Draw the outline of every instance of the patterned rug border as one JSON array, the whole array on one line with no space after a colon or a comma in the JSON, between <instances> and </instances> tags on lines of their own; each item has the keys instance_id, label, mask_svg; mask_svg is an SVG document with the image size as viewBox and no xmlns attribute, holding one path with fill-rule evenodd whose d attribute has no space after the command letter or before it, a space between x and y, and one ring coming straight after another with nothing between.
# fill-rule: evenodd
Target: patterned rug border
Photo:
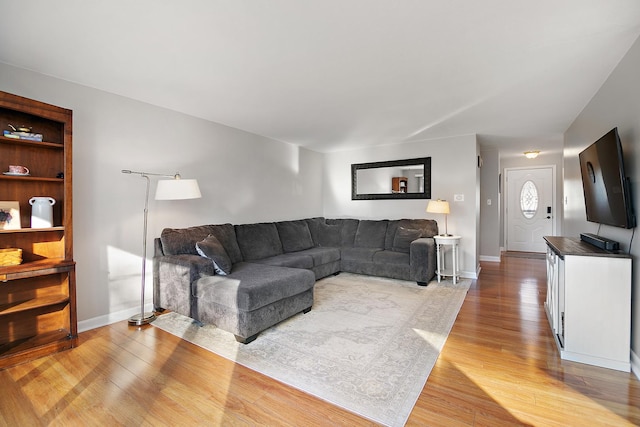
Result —
<instances>
[{"instance_id":1,"label":"patterned rug border","mask_svg":"<svg viewBox=\"0 0 640 427\"><path fill-rule=\"evenodd\" d=\"M316 283L316 301L310 313L293 317L260 334L257 340L245 346L236 342L233 336L210 325L199 326L190 318L174 313L162 314L152 325L227 359L349 411L383 425L404 425L423 389L445 343L471 284L471 280L464 279L454 286L450 280L439 283L434 280L426 287L419 287L413 282L343 273L338 276L322 279ZM409 311L399 308L402 318L391 326L402 333L387 338L384 342L371 344L375 336L377 318L367 313L354 313L365 319L371 318L371 325L366 325L369 330L345 332L339 328L325 331L333 339L344 339L353 346L354 353L340 359L341 367L332 366L337 362L321 352L323 343L318 344L314 352L303 346L304 342L322 336L313 330L314 320L336 315L330 310L343 310L339 300L331 301L331 296L345 297L340 292L333 294L341 286L348 286L350 293L357 286L363 287L363 295L358 295L358 304L373 294L372 300L363 303L363 308L371 308L376 313L381 300L390 303L381 296L376 300L376 288L387 289L390 284L401 287L405 291L393 293L394 297L405 298ZM363 365L368 367L367 377L352 379ZM351 383L340 378L345 372L349 374ZM349 317L351 307L339 312ZM390 390L383 387L388 381L395 387ZM322 371L324 376L314 376L314 369ZM421 329L420 325L429 325L434 331ZM295 327L306 327L312 330L297 331ZM335 325L350 323L341 318ZM324 343L331 348L340 347L330 343ZM348 367L349 361L358 367Z\"/></svg>"}]
</instances>

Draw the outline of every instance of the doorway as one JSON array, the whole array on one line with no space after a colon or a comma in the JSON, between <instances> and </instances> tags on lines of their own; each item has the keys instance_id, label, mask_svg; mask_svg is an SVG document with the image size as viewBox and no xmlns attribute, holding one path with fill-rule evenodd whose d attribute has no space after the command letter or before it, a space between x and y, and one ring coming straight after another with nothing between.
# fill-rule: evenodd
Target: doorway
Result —
<instances>
[{"instance_id":1,"label":"doorway","mask_svg":"<svg viewBox=\"0 0 640 427\"><path fill-rule=\"evenodd\" d=\"M505 205L506 209L505 216L505 245L507 251L532 252L546 252L546 244L542 237L553 235L555 230L555 165L530 168L513 168L505 169Z\"/></svg>"}]
</instances>

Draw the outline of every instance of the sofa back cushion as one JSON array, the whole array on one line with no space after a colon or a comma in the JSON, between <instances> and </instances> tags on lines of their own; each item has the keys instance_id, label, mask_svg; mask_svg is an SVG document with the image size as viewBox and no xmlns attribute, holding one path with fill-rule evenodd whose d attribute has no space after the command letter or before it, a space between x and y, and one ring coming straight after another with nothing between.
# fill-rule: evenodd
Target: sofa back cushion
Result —
<instances>
[{"instance_id":1,"label":"sofa back cushion","mask_svg":"<svg viewBox=\"0 0 640 427\"><path fill-rule=\"evenodd\" d=\"M212 227L208 225L204 225L198 226L178 229L166 228L162 231L160 239L162 244L162 248L165 255L176 255L187 254L198 255L196 248L196 243L206 238L212 231Z\"/></svg>"},{"instance_id":2,"label":"sofa back cushion","mask_svg":"<svg viewBox=\"0 0 640 427\"><path fill-rule=\"evenodd\" d=\"M340 244L337 246L344 247L353 247L358 226L360 221L357 219L327 219L326 222L327 225L340 225Z\"/></svg>"},{"instance_id":3,"label":"sofa back cushion","mask_svg":"<svg viewBox=\"0 0 640 427\"><path fill-rule=\"evenodd\" d=\"M257 223L255 224L250 224L236 225L235 228L238 245L242 254L244 261L248 261L266 258L272 256L279 255L283 253L282 245L275 223Z\"/></svg>"},{"instance_id":4,"label":"sofa back cushion","mask_svg":"<svg viewBox=\"0 0 640 427\"><path fill-rule=\"evenodd\" d=\"M338 224L327 224L325 218L321 217L314 218L310 218L305 220L308 226L315 246L330 247L341 247L341 237L342 225Z\"/></svg>"},{"instance_id":5,"label":"sofa back cushion","mask_svg":"<svg viewBox=\"0 0 640 427\"><path fill-rule=\"evenodd\" d=\"M438 226L436 220L422 219L401 219L399 222L399 226L408 229L416 229L421 231L421 237L435 237L438 233Z\"/></svg>"},{"instance_id":6,"label":"sofa back cushion","mask_svg":"<svg viewBox=\"0 0 640 427\"><path fill-rule=\"evenodd\" d=\"M387 250L392 250L397 229L399 225L400 220L389 220L387 226L384 249Z\"/></svg>"},{"instance_id":7,"label":"sofa back cushion","mask_svg":"<svg viewBox=\"0 0 640 427\"><path fill-rule=\"evenodd\" d=\"M394 241L392 247L392 251L406 253L410 253L410 248L411 242L421 237L422 232L418 229L412 229L406 228L399 226L396 230Z\"/></svg>"},{"instance_id":8,"label":"sofa back cushion","mask_svg":"<svg viewBox=\"0 0 640 427\"><path fill-rule=\"evenodd\" d=\"M360 220L355 237L354 247L361 248L385 248L385 239L388 221L386 220Z\"/></svg>"},{"instance_id":9,"label":"sofa back cushion","mask_svg":"<svg viewBox=\"0 0 640 427\"><path fill-rule=\"evenodd\" d=\"M297 220L295 221L284 221L275 223L282 244L283 250L286 253L304 250L314 247L314 243L308 226L306 220Z\"/></svg>"}]
</instances>

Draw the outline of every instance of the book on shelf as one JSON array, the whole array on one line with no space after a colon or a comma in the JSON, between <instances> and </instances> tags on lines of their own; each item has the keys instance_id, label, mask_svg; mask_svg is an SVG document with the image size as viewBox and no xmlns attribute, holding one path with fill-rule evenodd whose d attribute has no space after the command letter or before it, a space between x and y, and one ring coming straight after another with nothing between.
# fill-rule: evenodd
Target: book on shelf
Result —
<instances>
[{"instance_id":1,"label":"book on shelf","mask_svg":"<svg viewBox=\"0 0 640 427\"><path fill-rule=\"evenodd\" d=\"M43 135L35 133L23 132L4 130L2 136L10 138L27 140L41 142L43 141Z\"/></svg>"}]
</instances>

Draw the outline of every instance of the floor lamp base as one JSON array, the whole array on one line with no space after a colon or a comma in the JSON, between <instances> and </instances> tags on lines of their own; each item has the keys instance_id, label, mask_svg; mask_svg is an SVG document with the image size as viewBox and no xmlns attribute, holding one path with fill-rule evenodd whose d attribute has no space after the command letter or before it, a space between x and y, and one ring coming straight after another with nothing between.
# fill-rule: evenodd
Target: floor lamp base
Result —
<instances>
[{"instance_id":1,"label":"floor lamp base","mask_svg":"<svg viewBox=\"0 0 640 427\"><path fill-rule=\"evenodd\" d=\"M128 322L130 325L134 325L139 326L147 324L153 322L156 318L155 314L150 312L147 312L143 314L137 314L129 318Z\"/></svg>"}]
</instances>

